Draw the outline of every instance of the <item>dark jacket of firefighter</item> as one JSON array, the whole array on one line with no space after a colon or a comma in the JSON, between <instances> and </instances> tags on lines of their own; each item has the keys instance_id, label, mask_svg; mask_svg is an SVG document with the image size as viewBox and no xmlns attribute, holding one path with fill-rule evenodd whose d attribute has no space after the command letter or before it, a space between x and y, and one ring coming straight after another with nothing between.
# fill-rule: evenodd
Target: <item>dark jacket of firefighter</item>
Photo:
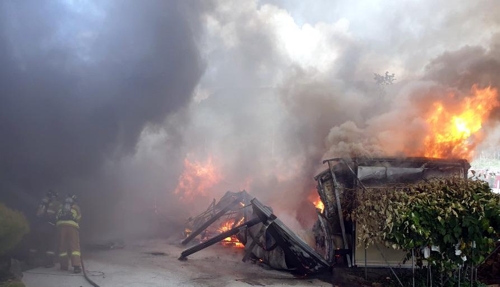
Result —
<instances>
[{"instance_id":1,"label":"dark jacket of firefighter","mask_svg":"<svg viewBox=\"0 0 500 287\"><path fill-rule=\"evenodd\" d=\"M53 258L55 254L56 244L56 215L60 207L60 203L57 199L55 194L49 192L42 200L37 209L37 213L36 214L37 218L32 234L32 241L30 252L31 256L30 261L34 262L34 258L37 254L41 257L43 257L46 264L53 264Z\"/></svg>"},{"instance_id":2,"label":"dark jacket of firefighter","mask_svg":"<svg viewBox=\"0 0 500 287\"><path fill-rule=\"evenodd\" d=\"M60 203L57 199L53 197L45 196L42 200L42 201L38 207L37 211L37 215L36 213L38 219L43 222L47 222L55 224L56 222L56 217L57 213L60 208Z\"/></svg>"},{"instance_id":3,"label":"dark jacket of firefighter","mask_svg":"<svg viewBox=\"0 0 500 287\"><path fill-rule=\"evenodd\" d=\"M66 270L68 269L68 255L71 259L72 267L81 267L81 259L79 235L79 223L81 219L81 213L80 208L75 201L75 197L68 197L60 209L57 215L57 222L59 246L59 254L61 269Z\"/></svg>"}]
</instances>

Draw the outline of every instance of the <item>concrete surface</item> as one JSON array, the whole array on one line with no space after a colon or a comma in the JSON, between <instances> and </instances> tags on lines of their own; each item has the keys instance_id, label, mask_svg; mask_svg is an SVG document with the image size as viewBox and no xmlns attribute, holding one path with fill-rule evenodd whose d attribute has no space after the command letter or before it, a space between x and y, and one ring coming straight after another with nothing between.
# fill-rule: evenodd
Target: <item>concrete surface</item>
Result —
<instances>
[{"instance_id":1,"label":"concrete surface","mask_svg":"<svg viewBox=\"0 0 500 287\"><path fill-rule=\"evenodd\" d=\"M309 278L296 278L287 272L268 270L257 264L242 262L243 250L217 245L212 246L190 256L186 262L177 260L183 248L174 244L168 244L163 240L148 240L126 245L124 249L96 251L83 253L86 270L90 278L102 287L119 287L124 286L133 287L146 286L150 287L161 286L289 286L331 286L331 283ZM38 268L24 272L23 282L29 287L53 287L92 286L80 275L74 275L69 272L61 271L56 267L54 268ZM166 255L152 255L151 252L162 252Z\"/></svg>"}]
</instances>

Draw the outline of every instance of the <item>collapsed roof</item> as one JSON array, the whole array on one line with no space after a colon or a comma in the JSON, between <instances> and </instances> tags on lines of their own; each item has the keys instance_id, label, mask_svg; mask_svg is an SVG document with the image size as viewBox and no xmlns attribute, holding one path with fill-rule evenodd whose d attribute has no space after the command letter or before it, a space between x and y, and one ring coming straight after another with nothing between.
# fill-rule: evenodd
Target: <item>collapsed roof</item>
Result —
<instances>
[{"instance_id":1,"label":"collapsed roof","mask_svg":"<svg viewBox=\"0 0 500 287\"><path fill-rule=\"evenodd\" d=\"M255 198L250 200L250 196L244 191L236 193L229 192L217 203L212 203L206 211L189 222L196 222L196 228L182 241L183 245L188 243L222 217L228 214L236 216L232 221L240 224L235 224L228 230L208 239L202 239L200 243L187 249L181 253L180 260L184 260L190 255L225 239L231 236L236 236L244 244L245 250L243 261L253 257L267 264L273 268L281 270L286 270L303 275L323 272L329 269L330 265L312 248L292 231L272 212L271 208L265 206Z\"/></svg>"}]
</instances>

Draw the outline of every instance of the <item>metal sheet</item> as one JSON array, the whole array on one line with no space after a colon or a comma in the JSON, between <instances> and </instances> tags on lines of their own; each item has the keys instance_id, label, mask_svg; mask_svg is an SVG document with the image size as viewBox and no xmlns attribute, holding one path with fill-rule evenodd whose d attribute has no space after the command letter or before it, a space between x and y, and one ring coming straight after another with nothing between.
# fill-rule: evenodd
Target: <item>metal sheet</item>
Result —
<instances>
[{"instance_id":1,"label":"metal sheet","mask_svg":"<svg viewBox=\"0 0 500 287\"><path fill-rule=\"evenodd\" d=\"M353 190L366 190L364 186L377 187L383 187L388 184L399 183L411 183L428 178L439 177L447 177L455 175L467 176L467 172L470 167L469 163L463 159L438 159L421 157L399 158L354 158L348 159L336 158L324 160L323 163L328 163L330 167L315 177L319 184L318 193L323 196L321 198L331 202L325 203L325 206L333 206L338 199L329 198L326 188L327 184L333 185L333 178L326 176L331 169L330 162L335 163L335 172L337 175L338 184L350 184L353 179L349 172L350 171L355 179ZM366 257L367 265L375 267L378 266L387 266L384 257L388 260L390 265L395 266L401 266L405 253L401 251L383 247L379 244L380 251L373 247L369 247L366 251ZM355 264L363 267L365 258L365 249L354 242L353 250L355 255ZM328 222L333 226L340 225L338 222L339 218L333 218L327 217ZM403 267L412 267L410 262L403 265ZM350 235L355 238L355 231ZM384 256L379 253L382 252Z\"/></svg>"},{"instance_id":2,"label":"metal sheet","mask_svg":"<svg viewBox=\"0 0 500 287\"><path fill-rule=\"evenodd\" d=\"M285 254L288 268L292 269L292 268L301 273L306 274L319 273L327 271L331 266L313 249L286 226L279 218L275 218L268 228L269 232L276 241ZM255 214L264 222L270 218L273 218L274 216L269 208L263 205L257 199L253 199L251 202Z\"/></svg>"},{"instance_id":3,"label":"metal sheet","mask_svg":"<svg viewBox=\"0 0 500 287\"><path fill-rule=\"evenodd\" d=\"M372 180L383 181L396 181L414 178L416 176L421 177L423 176L424 168L417 168L395 167L373 166L358 166L358 176L359 180L364 181Z\"/></svg>"},{"instance_id":4,"label":"metal sheet","mask_svg":"<svg viewBox=\"0 0 500 287\"><path fill-rule=\"evenodd\" d=\"M405 258L406 252L385 247L382 243L378 243L379 247L383 253L389 264L393 267L411 268L411 261L405 262L404 264L403 259ZM383 257L380 253L375 246L372 245L367 248L366 253L366 263L368 267L387 267L387 264ZM355 257L355 264L358 267L364 267L365 261L365 251L361 244L357 244L356 248Z\"/></svg>"}]
</instances>

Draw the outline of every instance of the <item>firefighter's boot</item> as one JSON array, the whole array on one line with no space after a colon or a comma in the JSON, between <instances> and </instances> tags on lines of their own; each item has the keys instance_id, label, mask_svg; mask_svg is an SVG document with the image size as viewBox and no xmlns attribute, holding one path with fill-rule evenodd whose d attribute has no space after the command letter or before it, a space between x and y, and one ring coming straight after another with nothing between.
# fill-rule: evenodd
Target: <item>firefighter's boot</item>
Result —
<instances>
[{"instance_id":1,"label":"firefighter's boot","mask_svg":"<svg viewBox=\"0 0 500 287\"><path fill-rule=\"evenodd\" d=\"M82 272L82 270L80 266L75 266L74 269L74 273L77 274Z\"/></svg>"}]
</instances>

